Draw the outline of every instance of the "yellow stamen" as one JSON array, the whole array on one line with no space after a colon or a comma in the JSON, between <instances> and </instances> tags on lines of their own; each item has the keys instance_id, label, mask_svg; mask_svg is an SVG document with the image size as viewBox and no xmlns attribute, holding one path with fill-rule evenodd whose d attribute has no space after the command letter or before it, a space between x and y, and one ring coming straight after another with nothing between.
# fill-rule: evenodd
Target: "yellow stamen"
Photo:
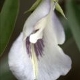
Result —
<instances>
[{"instance_id":1,"label":"yellow stamen","mask_svg":"<svg viewBox=\"0 0 80 80\"><path fill-rule=\"evenodd\" d=\"M31 52L32 56L31 54L31 59L33 67L34 79L34 80L37 79L38 75L38 63L36 55L34 49L34 44L31 44Z\"/></svg>"}]
</instances>

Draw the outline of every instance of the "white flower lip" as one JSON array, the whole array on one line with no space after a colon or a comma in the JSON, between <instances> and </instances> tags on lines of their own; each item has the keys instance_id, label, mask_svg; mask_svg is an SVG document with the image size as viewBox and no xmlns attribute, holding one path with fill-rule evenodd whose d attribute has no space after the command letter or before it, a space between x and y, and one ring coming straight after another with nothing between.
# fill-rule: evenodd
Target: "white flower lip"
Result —
<instances>
[{"instance_id":1,"label":"white flower lip","mask_svg":"<svg viewBox=\"0 0 80 80\"><path fill-rule=\"evenodd\" d=\"M67 74L71 68L71 62L72 64L70 57L69 57L66 55L58 44L63 44L65 40L65 35L64 30L59 20L55 14L55 13L53 9L53 6L55 10L55 6L53 2L52 4L52 0L42 0L42 1L35 11L34 11L26 21L24 25L23 30L17 39L12 46L9 53L8 60L9 65L10 69L15 76L18 80L32 80L36 79L41 80L55 80L60 77L59 76ZM34 32L35 31L37 32Z\"/></svg>"}]
</instances>

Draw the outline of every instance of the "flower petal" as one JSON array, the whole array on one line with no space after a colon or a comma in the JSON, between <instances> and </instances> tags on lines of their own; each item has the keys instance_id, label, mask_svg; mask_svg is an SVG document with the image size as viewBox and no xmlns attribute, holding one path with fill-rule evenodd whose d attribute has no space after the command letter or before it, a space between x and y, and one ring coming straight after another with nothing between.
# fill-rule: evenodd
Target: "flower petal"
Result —
<instances>
[{"instance_id":1,"label":"flower petal","mask_svg":"<svg viewBox=\"0 0 80 80\"><path fill-rule=\"evenodd\" d=\"M30 59L28 54L27 53L27 52L24 47L23 44L23 33L20 34L20 35L14 43L11 48L9 53L8 60L9 65L10 69L15 76L18 80L33 80L34 74L33 76L33 71L31 59Z\"/></svg>"},{"instance_id":2,"label":"flower petal","mask_svg":"<svg viewBox=\"0 0 80 80\"><path fill-rule=\"evenodd\" d=\"M43 54L44 54L43 57L39 58L39 75L38 80L45 80L43 79L48 80L53 80L57 79L60 75L64 75L70 70L71 66L71 61L69 57L63 53L63 52L60 47L54 44L51 44L53 43L48 41L50 41L49 39L51 38L47 37L46 36L48 35L45 35L44 40L45 46ZM22 80L27 80L25 79L29 80L33 80L34 75L33 74L32 64L30 59L27 53L27 52L23 47L23 36L22 32L16 41L15 41L9 53L9 59L8 61L10 69L16 77L17 79Z\"/></svg>"},{"instance_id":3,"label":"flower petal","mask_svg":"<svg viewBox=\"0 0 80 80\"><path fill-rule=\"evenodd\" d=\"M44 17L49 13L51 5L50 7L50 0L42 0L42 1L38 7L36 9L29 17L26 21L24 27L23 26L24 39L26 39L26 37L30 35L34 29L35 24L42 18Z\"/></svg>"},{"instance_id":4,"label":"flower petal","mask_svg":"<svg viewBox=\"0 0 80 80\"><path fill-rule=\"evenodd\" d=\"M44 53L43 57L40 57L39 60L39 79L37 80L55 80L61 75L66 75L71 68L71 59L65 54L64 53L60 47L54 43L52 37L53 35L52 34L49 36L46 35L50 33L46 32L46 31L45 29L44 36L44 41L43 39L45 47L44 48L43 55Z\"/></svg>"},{"instance_id":5,"label":"flower petal","mask_svg":"<svg viewBox=\"0 0 80 80\"><path fill-rule=\"evenodd\" d=\"M54 12L53 13L52 17L53 19L52 18L53 24L53 28L55 32L56 37L58 42L58 44L63 44L65 40L65 35L64 30L62 25L58 19L58 18Z\"/></svg>"},{"instance_id":6,"label":"flower petal","mask_svg":"<svg viewBox=\"0 0 80 80\"><path fill-rule=\"evenodd\" d=\"M52 37L53 41L57 44L63 44L65 40L65 35L63 27L60 22L53 10L53 6L55 10L55 7L56 3L53 3L51 7L50 11L47 17L46 27L44 28L48 28L46 32L50 31L48 32L51 34L48 34L48 36L53 35Z\"/></svg>"},{"instance_id":7,"label":"flower petal","mask_svg":"<svg viewBox=\"0 0 80 80\"><path fill-rule=\"evenodd\" d=\"M46 55L42 56L44 57L40 59L39 68L39 79L37 80L55 80L61 76L62 75L66 75L71 68L71 62L70 58L66 55L65 55L61 49L62 48L60 48L56 46L55 45L52 49L55 51L50 51L48 48L45 52L47 53L43 53Z\"/></svg>"},{"instance_id":8,"label":"flower petal","mask_svg":"<svg viewBox=\"0 0 80 80\"><path fill-rule=\"evenodd\" d=\"M65 33L64 32L63 26L61 24L53 9L54 5L57 5L53 3L51 7L50 13L49 13L49 16L47 21L47 26L51 28L50 31L52 32L52 35L53 35L55 43L56 42L57 44L63 44L65 40ZM54 4L54 5L53 5Z\"/></svg>"}]
</instances>

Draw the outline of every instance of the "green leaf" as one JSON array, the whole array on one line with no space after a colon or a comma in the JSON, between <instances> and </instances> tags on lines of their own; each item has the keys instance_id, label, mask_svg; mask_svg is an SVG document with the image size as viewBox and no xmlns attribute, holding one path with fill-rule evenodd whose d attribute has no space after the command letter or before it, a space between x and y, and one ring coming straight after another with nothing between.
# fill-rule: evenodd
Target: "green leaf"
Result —
<instances>
[{"instance_id":1,"label":"green leaf","mask_svg":"<svg viewBox=\"0 0 80 80\"><path fill-rule=\"evenodd\" d=\"M67 12L68 22L70 26L70 28L72 32L74 38L79 49L80 51L80 26L77 18L75 12L76 14L74 6L75 8L76 5L74 1L75 0L67 0L67 5L66 6Z\"/></svg>"},{"instance_id":2,"label":"green leaf","mask_svg":"<svg viewBox=\"0 0 80 80\"><path fill-rule=\"evenodd\" d=\"M79 24L80 26L80 4L76 3L75 5L74 3L74 7L73 5L75 12L75 14Z\"/></svg>"},{"instance_id":3,"label":"green leaf","mask_svg":"<svg viewBox=\"0 0 80 80\"><path fill-rule=\"evenodd\" d=\"M14 28L14 25L16 21L19 9L19 1L17 0L5 0L2 10L0 14L0 56L1 56L9 41L11 35Z\"/></svg>"},{"instance_id":4,"label":"green leaf","mask_svg":"<svg viewBox=\"0 0 80 80\"><path fill-rule=\"evenodd\" d=\"M62 14L64 18L66 18L67 19L61 7L57 2L55 7L56 9L56 10Z\"/></svg>"},{"instance_id":5,"label":"green leaf","mask_svg":"<svg viewBox=\"0 0 80 80\"><path fill-rule=\"evenodd\" d=\"M62 8L61 7L58 2L58 0L53 0L53 2L56 2L55 9L62 14L63 17L67 19L64 13Z\"/></svg>"},{"instance_id":6,"label":"green leaf","mask_svg":"<svg viewBox=\"0 0 80 80\"><path fill-rule=\"evenodd\" d=\"M66 41L67 41L72 38L72 34L70 29L69 26L68 21L62 17L60 20L64 28L66 37Z\"/></svg>"},{"instance_id":7,"label":"green leaf","mask_svg":"<svg viewBox=\"0 0 80 80\"><path fill-rule=\"evenodd\" d=\"M25 12L25 13L29 12L34 11L41 2L43 0L37 0L32 6L30 9Z\"/></svg>"},{"instance_id":8,"label":"green leaf","mask_svg":"<svg viewBox=\"0 0 80 80\"><path fill-rule=\"evenodd\" d=\"M53 0L53 2L58 2L58 0Z\"/></svg>"},{"instance_id":9,"label":"green leaf","mask_svg":"<svg viewBox=\"0 0 80 80\"><path fill-rule=\"evenodd\" d=\"M8 64L8 57L7 56L3 56L5 57L1 58L0 63L0 80L15 80L15 79L10 70ZM4 76L5 76L5 77L4 78Z\"/></svg>"}]
</instances>

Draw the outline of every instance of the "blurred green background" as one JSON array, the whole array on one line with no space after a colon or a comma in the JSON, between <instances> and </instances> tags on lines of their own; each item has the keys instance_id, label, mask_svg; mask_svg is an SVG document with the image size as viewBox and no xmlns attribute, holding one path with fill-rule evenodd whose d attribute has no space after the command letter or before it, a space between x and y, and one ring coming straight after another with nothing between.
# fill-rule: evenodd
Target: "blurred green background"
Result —
<instances>
[{"instance_id":1,"label":"blurred green background","mask_svg":"<svg viewBox=\"0 0 80 80\"><path fill-rule=\"evenodd\" d=\"M58 80L80 80L80 0L59 0L59 2L61 6L64 11L65 14L67 18L67 20L65 19L64 18L61 14L56 11L55 11L64 27L66 35L66 39L65 43L61 46L66 54L67 54L71 57L72 61L72 68L70 72L65 76L61 76ZM19 0L19 10L16 22L15 27L14 29L11 37L9 43L6 48L3 55L0 58L0 80L16 80L12 73L10 71L8 65L8 53L11 46L14 41L22 30L24 23L27 18L31 13L32 12L30 12L26 14L23 13L31 7L31 5L37 0ZM0 13L3 6L4 2L5 1L7 0L5 0L0 0ZM13 0L15 1L17 0ZM1 12L0 14L1 16Z\"/></svg>"}]
</instances>

